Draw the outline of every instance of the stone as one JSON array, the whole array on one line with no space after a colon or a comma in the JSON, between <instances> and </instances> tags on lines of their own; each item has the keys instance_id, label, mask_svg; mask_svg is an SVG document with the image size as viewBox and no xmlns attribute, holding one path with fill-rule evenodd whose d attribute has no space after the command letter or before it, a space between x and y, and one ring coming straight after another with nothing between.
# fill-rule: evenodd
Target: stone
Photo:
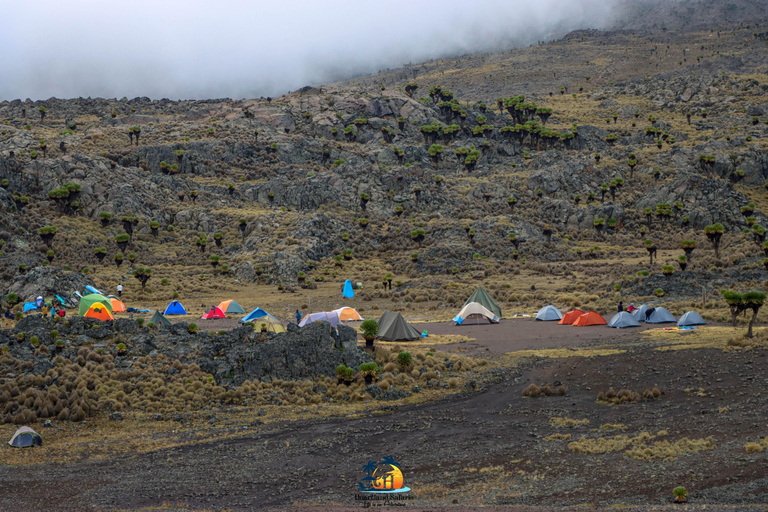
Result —
<instances>
[{"instance_id":1,"label":"stone","mask_svg":"<svg viewBox=\"0 0 768 512\"><path fill-rule=\"evenodd\" d=\"M109 419L115 421L120 421L124 419L122 413L118 412L114 412L109 415Z\"/></svg>"}]
</instances>

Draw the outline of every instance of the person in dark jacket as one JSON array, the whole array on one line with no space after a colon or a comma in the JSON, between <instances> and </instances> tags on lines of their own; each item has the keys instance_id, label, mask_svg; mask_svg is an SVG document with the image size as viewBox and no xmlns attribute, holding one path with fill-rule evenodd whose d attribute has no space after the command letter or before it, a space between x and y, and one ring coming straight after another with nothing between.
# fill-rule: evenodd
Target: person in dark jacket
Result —
<instances>
[{"instance_id":1,"label":"person in dark jacket","mask_svg":"<svg viewBox=\"0 0 768 512\"><path fill-rule=\"evenodd\" d=\"M645 321L647 322L655 310L655 308L647 308L645 312Z\"/></svg>"},{"instance_id":2,"label":"person in dark jacket","mask_svg":"<svg viewBox=\"0 0 768 512\"><path fill-rule=\"evenodd\" d=\"M618 312L624 312L623 303L624 302L620 301L617 308Z\"/></svg>"}]
</instances>

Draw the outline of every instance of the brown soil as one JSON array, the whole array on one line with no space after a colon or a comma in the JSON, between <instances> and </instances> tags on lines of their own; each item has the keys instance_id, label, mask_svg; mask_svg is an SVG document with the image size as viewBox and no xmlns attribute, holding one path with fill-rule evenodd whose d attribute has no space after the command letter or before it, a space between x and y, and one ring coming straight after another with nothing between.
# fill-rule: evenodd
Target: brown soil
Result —
<instances>
[{"instance_id":1,"label":"brown soil","mask_svg":"<svg viewBox=\"0 0 768 512\"><path fill-rule=\"evenodd\" d=\"M746 454L743 444L760 440L768 428L762 421L768 411L765 348L725 353L718 349L658 351L665 342L605 328L595 328L615 335L601 339L627 351L613 356L526 360L521 366L492 369L492 378L477 391L467 391L436 402L404 406L385 401L379 410L360 418L318 418L261 425L225 421L222 431L232 437L212 443L199 443L140 454L46 466L0 467L0 478L6 487L25 491L0 494L0 510L71 510L151 507L167 502L188 504L194 509L266 510L297 506L321 510L339 510L341 506L359 507L354 498L363 463L389 454L402 464L407 485L413 488L411 510L432 506L512 505L551 508L581 506L663 506L670 503L672 487L685 485L692 505L708 504L708 510L736 510L711 506L768 502L768 458L765 453ZM618 435L658 434L667 430L653 441L713 438L714 450L664 455L669 459L637 460L625 454L625 448L595 456L571 451L568 443L583 437L608 439ZM619 405L596 402L597 393L610 387L640 392L657 386L663 393L659 399ZM567 386L567 395L525 399L521 392L531 384L559 384ZM581 329L523 320L514 334L523 339L526 328L578 333ZM550 422L551 416L589 421L588 425L557 429ZM570 440L544 440L556 433L573 435ZM620 425L621 430L605 431L599 428L607 424ZM210 411L225 419L226 407ZM534 346L538 341L529 339L520 346ZM550 346L547 335L541 345Z\"/></svg>"},{"instance_id":2,"label":"brown soil","mask_svg":"<svg viewBox=\"0 0 768 512\"><path fill-rule=\"evenodd\" d=\"M521 350L532 350L544 348L556 348L583 345L612 343L617 340L624 340L634 338L637 332L652 328L643 323L639 328L616 329L603 326L574 327L569 325L561 325L553 321L542 322L531 318L516 318L514 319L502 319L499 324L455 325L455 322L439 323L411 324L420 332L426 331L434 335L460 335L476 339L458 344L440 346L439 350L455 350L461 348L466 349L466 355L483 355L483 353L499 354Z\"/></svg>"}]
</instances>

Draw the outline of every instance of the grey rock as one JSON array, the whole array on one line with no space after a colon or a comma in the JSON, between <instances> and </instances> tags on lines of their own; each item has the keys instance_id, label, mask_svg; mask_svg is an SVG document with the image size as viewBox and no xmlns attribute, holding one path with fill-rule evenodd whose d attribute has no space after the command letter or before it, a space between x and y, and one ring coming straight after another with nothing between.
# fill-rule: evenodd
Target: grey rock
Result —
<instances>
[{"instance_id":1,"label":"grey rock","mask_svg":"<svg viewBox=\"0 0 768 512\"><path fill-rule=\"evenodd\" d=\"M124 419L122 413L118 412L113 412L109 415L109 419L115 421L119 421Z\"/></svg>"}]
</instances>

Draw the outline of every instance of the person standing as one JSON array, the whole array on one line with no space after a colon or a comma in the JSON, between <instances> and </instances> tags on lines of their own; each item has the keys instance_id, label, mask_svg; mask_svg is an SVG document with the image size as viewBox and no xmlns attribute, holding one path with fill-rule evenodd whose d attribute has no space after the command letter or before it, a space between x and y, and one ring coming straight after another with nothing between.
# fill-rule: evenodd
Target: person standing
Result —
<instances>
[{"instance_id":1,"label":"person standing","mask_svg":"<svg viewBox=\"0 0 768 512\"><path fill-rule=\"evenodd\" d=\"M299 309L297 309L295 314L296 318L296 320L297 326L300 322L302 317L302 315Z\"/></svg>"},{"instance_id":2,"label":"person standing","mask_svg":"<svg viewBox=\"0 0 768 512\"><path fill-rule=\"evenodd\" d=\"M620 301L617 308L618 312L624 312L623 303L624 302Z\"/></svg>"},{"instance_id":3,"label":"person standing","mask_svg":"<svg viewBox=\"0 0 768 512\"><path fill-rule=\"evenodd\" d=\"M118 284L117 287L118 296L120 299L122 292L123 288L122 284Z\"/></svg>"}]
</instances>

